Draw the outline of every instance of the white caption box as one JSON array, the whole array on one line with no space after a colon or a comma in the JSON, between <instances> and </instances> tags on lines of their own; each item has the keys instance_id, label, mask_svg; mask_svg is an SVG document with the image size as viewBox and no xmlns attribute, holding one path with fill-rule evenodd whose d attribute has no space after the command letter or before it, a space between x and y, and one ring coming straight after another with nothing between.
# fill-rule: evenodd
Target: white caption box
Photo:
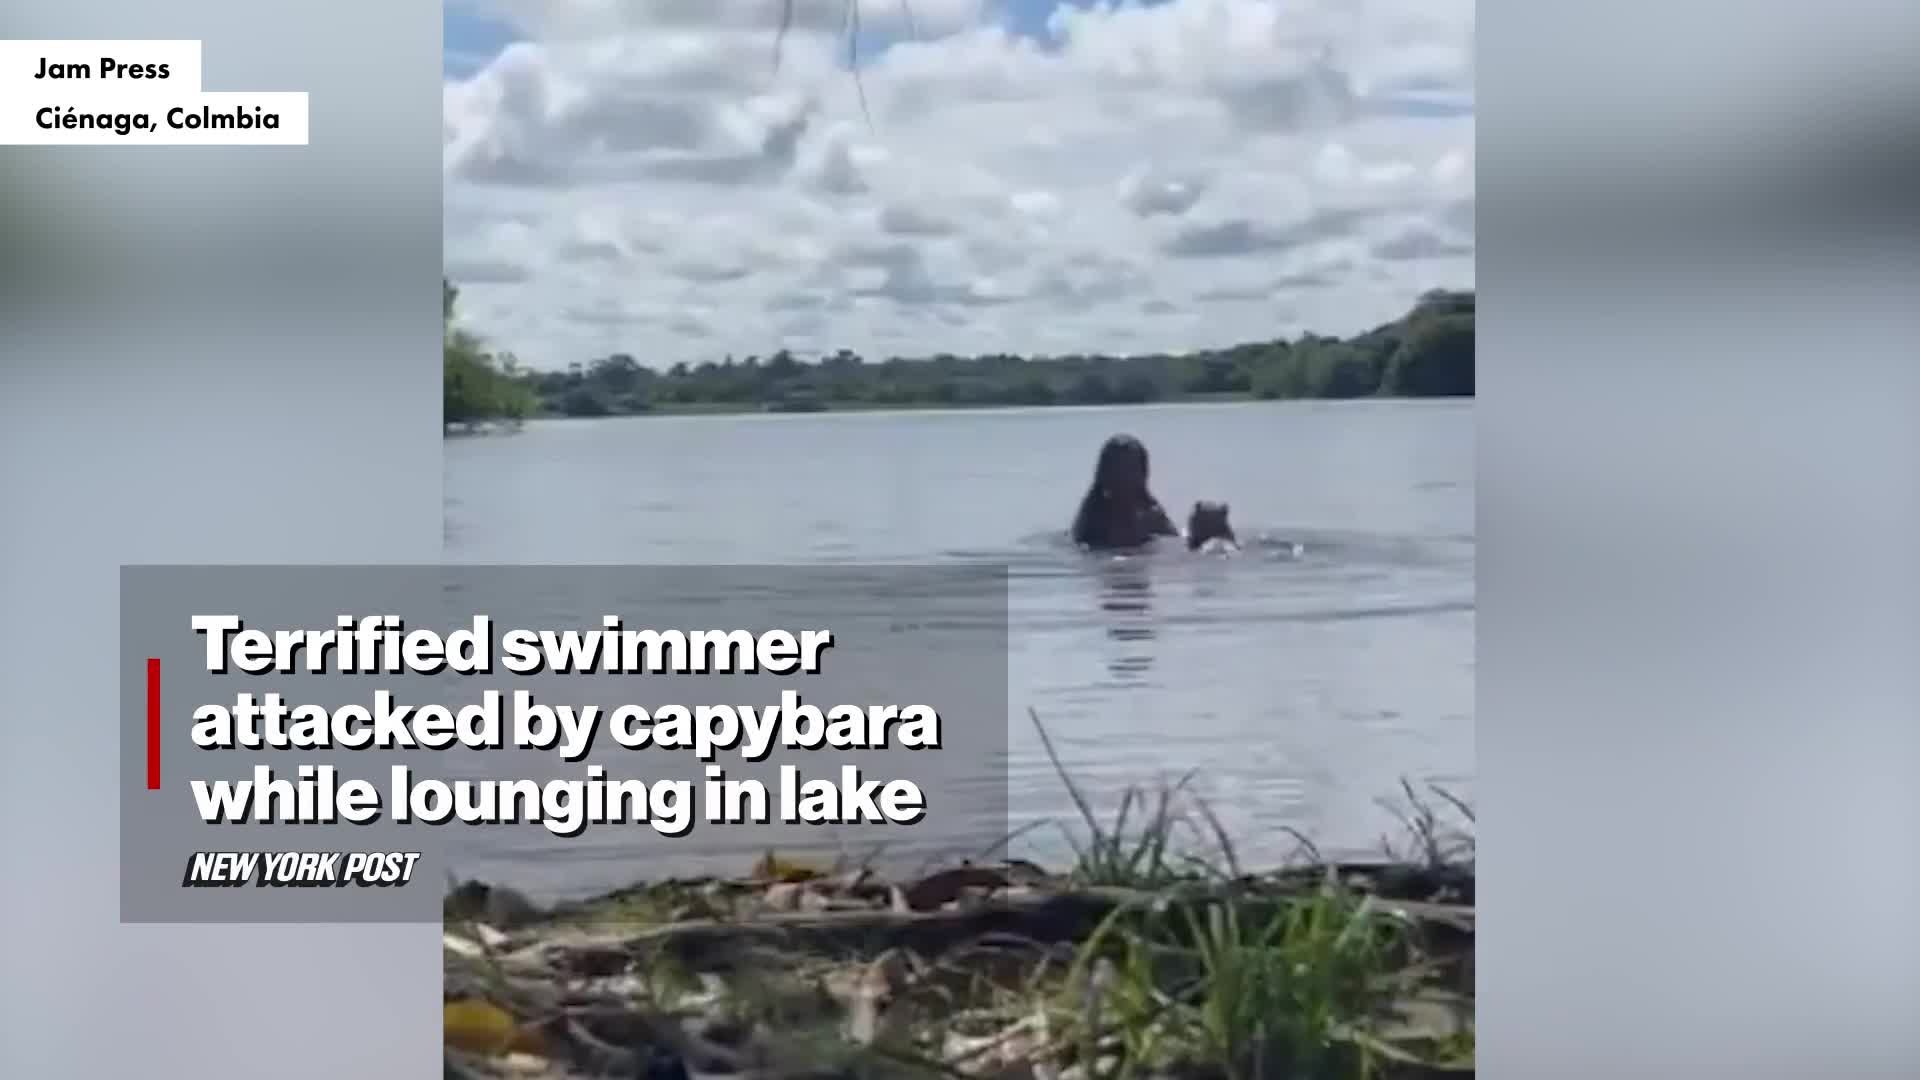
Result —
<instances>
[{"instance_id":1,"label":"white caption box","mask_svg":"<svg viewBox=\"0 0 1920 1080\"><path fill-rule=\"evenodd\" d=\"M308 94L304 92L204 92L201 88L202 42L181 40L0 40L0 145L33 146L207 145L212 146L264 145L301 146L308 145Z\"/></svg>"}]
</instances>

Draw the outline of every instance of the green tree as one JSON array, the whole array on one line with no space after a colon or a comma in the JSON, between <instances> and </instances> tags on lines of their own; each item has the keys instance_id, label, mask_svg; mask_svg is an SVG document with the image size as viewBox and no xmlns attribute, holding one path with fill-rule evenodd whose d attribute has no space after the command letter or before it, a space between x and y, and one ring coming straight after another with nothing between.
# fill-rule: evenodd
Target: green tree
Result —
<instances>
[{"instance_id":1,"label":"green tree","mask_svg":"<svg viewBox=\"0 0 1920 1080\"><path fill-rule=\"evenodd\" d=\"M469 424L490 419L520 420L532 413L537 397L512 356L496 357L487 351L479 337L455 325L458 290L443 278L443 424Z\"/></svg>"},{"instance_id":2,"label":"green tree","mask_svg":"<svg viewBox=\"0 0 1920 1080\"><path fill-rule=\"evenodd\" d=\"M1472 314L1445 314L1418 320L1392 357L1387 374L1385 392L1405 397L1473 396L1475 385L1475 328Z\"/></svg>"},{"instance_id":3,"label":"green tree","mask_svg":"<svg viewBox=\"0 0 1920 1080\"><path fill-rule=\"evenodd\" d=\"M1474 293L1430 292L1398 319L1345 339L1320 335L1247 343L1180 354L1025 356L997 353L973 357L942 354L917 360L894 356L869 361L844 348L811 363L781 347L762 356L678 359L662 372L623 352L569 365L562 371L522 372L509 357L490 358L477 340L454 327L455 293L448 287L448 417L522 415L526 407L494 391L496 373L553 414L584 416L635 414L663 405L794 409L866 404L890 406L1095 405L1149 402L1183 394L1247 394L1268 399L1472 395Z\"/></svg>"}]
</instances>

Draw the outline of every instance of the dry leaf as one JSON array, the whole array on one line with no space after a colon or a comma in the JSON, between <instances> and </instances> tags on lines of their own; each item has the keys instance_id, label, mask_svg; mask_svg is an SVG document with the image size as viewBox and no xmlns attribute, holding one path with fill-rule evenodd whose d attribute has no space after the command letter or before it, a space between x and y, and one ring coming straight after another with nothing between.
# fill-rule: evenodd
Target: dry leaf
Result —
<instances>
[{"instance_id":1,"label":"dry leaf","mask_svg":"<svg viewBox=\"0 0 1920 1080\"><path fill-rule=\"evenodd\" d=\"M444 1040L446 1044L475 1053L500 1055L510 1051L518 1033L518 1026L513 1017L504 1010L484 1000L468 999L446 1003L444 1010Z\"/></svg>"},{"instance_id":2,"label":"dry leaf","mask_svg":"<svg viewBox=\"0 0 1920 1080\"><path fill-rule=\"evenodd\" d=\"M471 998L446 1003L444 1010L444 1043L470 1052L492 1056L519 1054L539 1056L545 1053L544 1040L536 1027L521 1025L505 1010L483 999Z\"/></svg>"}]
</instances>

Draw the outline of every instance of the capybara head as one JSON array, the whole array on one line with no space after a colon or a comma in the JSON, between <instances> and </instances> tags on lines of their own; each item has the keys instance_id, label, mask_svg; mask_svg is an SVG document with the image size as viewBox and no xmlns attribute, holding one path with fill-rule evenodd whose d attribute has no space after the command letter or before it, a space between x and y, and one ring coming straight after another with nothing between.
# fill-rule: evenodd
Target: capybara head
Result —
<instances>
[{"instance_id":1,"label":"capybara head","mask_svg":"<svg viewBox=\"0 0 1920 1080\"><path fill-rule=\"evenodd\" d=\"M1220 539L1237 543L1229 518L1229 506L1223 502L1200 501L1195 503L1190 514L1188 525L1188 544L1191 549L1197 549L1211 540Z\"/></svg>"}]
</instances>

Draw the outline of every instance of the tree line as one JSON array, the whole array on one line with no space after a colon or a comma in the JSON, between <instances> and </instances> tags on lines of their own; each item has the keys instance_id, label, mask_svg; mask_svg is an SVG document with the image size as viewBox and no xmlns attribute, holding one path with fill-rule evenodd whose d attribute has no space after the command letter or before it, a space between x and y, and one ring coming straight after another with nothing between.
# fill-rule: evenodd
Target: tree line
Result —
<instances>
[{"instance_id":1,"label":"tree line","mask_svg":"<svg viewBox=\"0 0 1920 1080\"><path fill-rule=\"evenodd\" d=\"M782 349L764 357L674 364L662 372L620 352L560 371L522 371L509 356L493 357L451 324L454 289L448 285L448 422L546 415L586 417L700 410L818 411L822 409L1126 404L1218 398L1299 399L1472 396L1474 392L1474 291L1428 292L1404 316L1347 339L1316 335L1175 354L1026 357L1009 354L868 360L847 349L807 362Z\"/></svg>"},{"instance_id":2,"label":"tree line","mask_svg":"<svg viewBox=\"0 0 1920 1080\"><path fill-rule=\"evenodd\" d=\"M477 335L454 325L458 289L443 278L443 425L470 424L482 421L520 421L540 411L541 403L538 393L511 353L490 353Z\"/></svg>"}]
</instances>

